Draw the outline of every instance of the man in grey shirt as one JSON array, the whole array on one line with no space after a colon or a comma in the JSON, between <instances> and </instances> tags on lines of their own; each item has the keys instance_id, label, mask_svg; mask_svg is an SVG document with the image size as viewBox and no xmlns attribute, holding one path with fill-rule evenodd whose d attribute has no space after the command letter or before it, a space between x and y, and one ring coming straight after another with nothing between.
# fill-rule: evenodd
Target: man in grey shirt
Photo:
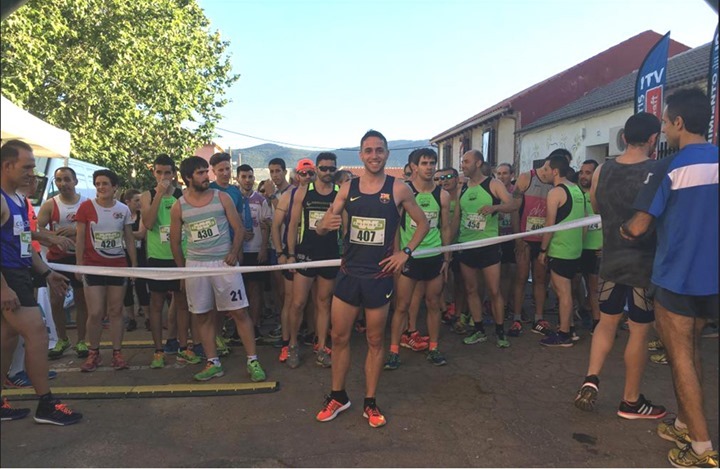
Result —
<instances>
[{"instance_id":1,"label":"man in grey shirt","mask_svg":"<svg viewBox=\"0 0 720 469\"><path fill-rule=\"evenodd\" d=\"M598 376L613 345L617 328L627 303L630 335L625 352L626 377L623 398L617 412L618 416L629 419L659 419L666 415L665 407L652 404L639 391L641 379L647 359L647 337L654 321L653 303L647 297L656 245L654 229L637 242L628 241L620 236L619 226L634 213L632 203L651 172L655 162L649 158L655 149L660 130L660 122L653 114L639 113L630 117L625 124L624 133L627 149L622 155L599 166L594 173L590 194L593 210L601 216L604 243L600 271L599 300L601 315L593 334L587 375L575 399L575 406L582 410L589 411L593 409L598 395L599 383Z\"/></svg>"}]
</instances>

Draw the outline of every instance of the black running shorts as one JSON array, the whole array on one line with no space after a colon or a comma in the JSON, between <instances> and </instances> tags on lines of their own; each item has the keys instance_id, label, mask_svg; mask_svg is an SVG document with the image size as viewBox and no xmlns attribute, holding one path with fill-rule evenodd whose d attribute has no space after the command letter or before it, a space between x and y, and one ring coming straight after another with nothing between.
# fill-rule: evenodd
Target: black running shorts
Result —
<instances>
[{"instance_id":1,"label":"black running shorts","mask_svg":"<svg viewBox=\"0 0 720 469\"><path fill-rule=\"evenodd\" d=\"M158 280L148 279L147 282L149 291L157 293L165 293L172 290L173 292L180 291L180 280ZM174 260L165 260L163 259L147 258L147 266L153 268L175 268L177 266Z\"/></svg>"},{"instance_id":2,"label":"black running shorts","mask_svg":"<svg viewBox=\"0 0 720 469\"><path fill-rule=\"evenodd\" d=\"M617 315L622 314L627 305L628 317L632 322L643 324L650 323L654 321L653 301L649 298L647 289L638 287L634 287L600 279L599 290L599 306L602 313L610 315Z\"/></svg>"},{"instance_id":3,"label":"black running shorts","mask_svg":"<svg viewBox=\"0 0 720 469\"><path fill-rule=\"evenodd\" d=\"M389 303L393 293L394 285L394 281L393 277L374 278L364 278L351 276L341 271L337 274L334 296L343 301L354 306L369 308L379 308Z\"/></svg>"},{"instance_id":4,"label":"black running shorts","mask_svg":"<svg viewBox=\"0 0 720 469\"><path fill-rule=\"evenodd\" d=\"M22 307L34 307L38 306L34 293L32 272L30 268L22 269L1 268L1 272L9 288L15 292Z\"/></svg>"},{"instance_id":5,"label":"black running shorts","mask_svg":"<svg viewBox=\"0 0 720 469\"><path fill-rule=\"evenodd\" d=\"M657 302L669 311L683 316L710 319L714 318L717 319L720 307L719 302L719 295L694 296L678 294L653 284L649 290L651 297Z\"/></svg>"},{"instance_id":6,"label":"black running shorts","mask_svg":"<svg viewBox=\"0 0 720 469\"><path fill-rule=\"evenodd\" d=\"M482 269L500 263L501 259L501 254L499 244L462 251L460 255L460 262L471 268L478 269Z\"/></svg>"},{"instance_id":7,"label":"black running shorts","mask_svg":"<svg viewBox=\"0 0 720 469\"><path fill-rule=\"evenodd\" d=\"M444 256L442 253L436 256L425 258L410 258L406 263L401 274L407 277L419 281L429 281L434 279L439 276L442 268Z\"/></svg>"}]
</instances>

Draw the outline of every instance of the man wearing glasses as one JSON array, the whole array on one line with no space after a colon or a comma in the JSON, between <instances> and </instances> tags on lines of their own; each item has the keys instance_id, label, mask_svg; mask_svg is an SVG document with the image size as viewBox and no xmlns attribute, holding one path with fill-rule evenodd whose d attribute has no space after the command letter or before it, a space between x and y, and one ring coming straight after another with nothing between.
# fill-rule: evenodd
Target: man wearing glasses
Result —
<instances>
[{"instance_id":1,"label":"man wearing glasses","mask_svg":"<svg viewBox=\"0 0 720 469\"><path fill-rule=\"evenodd\" d=\"M339 243L340 230L332 230L323 235L317 234L317 225L331 206L340 187L333 184L334 175L337 170L337 158L334 153L324 152L316 156L317 179L306 186L298 187L291 209L290 222L288 230L288 256L291 262L306 262L336 259L340 258ZM290 314L290 344L287 363L292 369L299 365L297 337L302 315L314 282L317 278L314 301L316 314L316 364L323 367L331 367L331 349L326 345L330 318L330 304L338 271L338 267L323 267L319 268L297 269L293 282L293 293Z\"/></svg>"}]
</instances>

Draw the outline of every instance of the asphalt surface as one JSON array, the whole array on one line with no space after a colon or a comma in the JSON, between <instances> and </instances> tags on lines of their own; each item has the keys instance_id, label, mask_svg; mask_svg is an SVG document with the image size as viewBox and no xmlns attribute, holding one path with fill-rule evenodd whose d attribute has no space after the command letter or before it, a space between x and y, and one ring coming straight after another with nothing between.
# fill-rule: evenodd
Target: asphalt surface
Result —
<instances>
[{"instance_id":1,"label":"asphalt surface","mask_svg":"<svg viewBox=\"0 0 720 469\"><path fill-rule=\"evenodd\" d=\"M496 349L492 332L487 343L469 346L443 325L441 348L448 360L447 366L435 367L425 360L424 354L401 349L402 367L382 374L377 400L388 420L387 426L373 430L362 416L364 345L364 335L353 333L352 364L346 387L353 406L329 423L318 423L313 419L330 387L330 370L315 366L311 347L301 347L302 367L292 370L277 361L278 350L269 345L259 347L259 357L270 379L281 383L277 393L216 397L73 400L67 402L86 416L80 424L63 428L36 424L30 419L2 423L1 452L2 467L468 467L670 467L666 457L672 444L655 436L656 421L620 419L615 413L622 394L624 368L622 355L628 332L621 330L602 375L597 411L585 414L571 404L586 371L590 342L589 331L580 330L581 340L572 348L549 349L539 346L540 335L528 332L512 340L510 349ZM74 371L82 363L70 352L50 365L59 372L53 386L122 385L189 383L201 365L182 367L169 358L167 367L158 371L144 368L151 361L152 349L125 349L126 360L139 369L85 373ZM713 443L718 443L718 339L703 339L704 389L706 409ZM676 411L669 367L648 362L641 391L654 402ZM242 347L238 347L222 362L227 374L218 383L249 382ZM149 339L149 332L139 330L126 334L126 339ZM13 405L35 407L35 402L19 401ZM110 361L110 350L102 350L105 365Z\"/></svg>"}]
</instances>

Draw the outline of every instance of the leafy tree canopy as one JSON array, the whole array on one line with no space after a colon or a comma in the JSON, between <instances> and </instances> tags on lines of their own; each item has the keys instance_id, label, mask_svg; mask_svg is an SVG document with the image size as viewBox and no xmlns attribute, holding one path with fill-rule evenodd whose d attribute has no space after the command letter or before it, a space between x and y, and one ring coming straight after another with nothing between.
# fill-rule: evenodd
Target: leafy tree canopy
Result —
<instances>
[{"instance_id":1,"label":"leafy tree canopy","mask_svg":"<svg viewBox=\"0 0 720 469\"><path fill-rule=\"evenodd\" d=\"M220 118L219 109L226 104L225 91L239 77L232 74L226 50L228 42L222 41L218 32L209 30L209 22L195 0L32 0L2 22L0 29L2 94L47 122L71 132L73 157L104 165L118 172L126 184L140 185L149 174L146 168L158 153L168 153L178 160L191 154L196 147L212 139L214 127ZM192 131L180 124L195 121ZM132 181L132 174L137 174L137 181Z\"/></svg>"}]
</instances>

